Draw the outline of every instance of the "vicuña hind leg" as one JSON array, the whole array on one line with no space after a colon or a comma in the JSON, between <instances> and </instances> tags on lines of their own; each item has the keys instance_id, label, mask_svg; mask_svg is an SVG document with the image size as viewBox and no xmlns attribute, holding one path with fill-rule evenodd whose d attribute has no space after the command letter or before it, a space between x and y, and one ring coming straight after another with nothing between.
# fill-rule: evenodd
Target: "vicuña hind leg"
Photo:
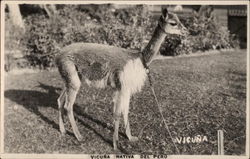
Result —
<instances>
[{"instance_id":1,"label":"vicu\u00f1a hind leg","mask_svg":"<svg viewBox=\"0 0 250 159\"><path fill-rule=\"evenodd\" d=\"M75 121L73 111L73 107L76 97L76 96L81 84L81 82L78 75L75 67L73 63L67 63L67 65L65 65L64 72L68 72L63 76L65 77L66 93L66 100L65 107L67 111L67 114L71 124L74 134L79 142L80 141L82 140L82 137L79 131Z\"/></svg>"},{"instance_id":2,"label":"vicu\u00f1a hind leg","mask_svg":"<svg viewBox=\"0 0 250 159\"><path fill-rule=\"evenodd\" d=\"M114 114L116 109L118 100L119 92L117 91L115 91L113 97L113 114Z\"/></svg>"},{"instance_id":3,"label":"vicu\u00f1a hind leg","mask_svg":"<svg viewBox=\"0 0 250 159\"><path fill-rule=\"evenodd\" d=\"M64 125L64 105L66 102L66 88L64 88L61 94L57 100L58 104L59 114L59 125L60 131L62 134L63 135L66 133Z\"/></svg>"},{"instance_id":4,"label":"vicu\u00f1a hind leg","mask_svg":"<svg viewBox=\"0 0 250 159\"><path fill-rule=\"evenodd\" d=\"M67 97L67 101L66 99L67 105L67 114L71 124L74 134L78 141L81 141L82 139L82 137L79 131L74 118L73 110L73 106L76 98L77 92L76 90L70 88L70 90L69 88L66 95Z\"/></svg>"}]
</instances>

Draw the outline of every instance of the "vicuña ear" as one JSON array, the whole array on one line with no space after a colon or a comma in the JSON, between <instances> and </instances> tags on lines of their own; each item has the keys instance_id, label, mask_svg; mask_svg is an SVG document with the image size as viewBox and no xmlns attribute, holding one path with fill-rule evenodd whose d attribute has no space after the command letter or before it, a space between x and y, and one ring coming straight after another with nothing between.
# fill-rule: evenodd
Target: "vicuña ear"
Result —
<instances>
[{"instance_id":1,"label":"vicu\u00f1a ear","mask_svg":"<svg viewBox=\"0 0 250 159\"><path fill-rule=\"evenodd\" d=\"M162 8L162 15L166 20L168 17L168 12L167 8Z\"/></svg>"}]
</instances>

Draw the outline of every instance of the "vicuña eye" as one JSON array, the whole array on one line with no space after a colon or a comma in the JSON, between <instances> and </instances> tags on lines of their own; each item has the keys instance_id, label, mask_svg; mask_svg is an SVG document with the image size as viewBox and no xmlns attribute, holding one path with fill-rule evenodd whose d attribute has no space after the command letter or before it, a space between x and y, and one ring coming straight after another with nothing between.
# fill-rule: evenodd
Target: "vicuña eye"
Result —
<instances>
[{"instance_id":1,"label":"vicu\u00f1a eye","mask_svg":"<svg viewBox=\"0 0 250 159\"><path fill-rule=\"evenodd\" d=\"M178 24L176 23L170 23L170 25L175 26Z\"/></svg>"}]
</instances>

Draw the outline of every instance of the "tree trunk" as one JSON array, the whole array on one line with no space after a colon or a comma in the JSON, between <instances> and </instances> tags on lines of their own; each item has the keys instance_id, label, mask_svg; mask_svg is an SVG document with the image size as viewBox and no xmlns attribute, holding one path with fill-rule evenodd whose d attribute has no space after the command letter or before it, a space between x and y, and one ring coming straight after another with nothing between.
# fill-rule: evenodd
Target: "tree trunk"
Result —
<instances>
[{"instance_id":1,"label":"tree trunk","mask_svg":"<svg viewBox=\"0 0 250 159\"><path fill-rule=\"evenodd\" d=\"M18 27L24 29L25 29L24 25L20 11L19 6L18 4L8 4L9 11L10 15L10 19L11 19L13 24Z\"/></svg>"},{"instance_id":2,"label":"tree trunk","mask_svg":"<svg viewBox=\"0 0 250 159\"><path fill-rule=\"evenodd\" d=\"M45 5L40 5L41 9L42 7L46 12L48 16L49 17L53 17L53 15L55 15L57 11L56 10L56 6L53 4L43 4Z\"/></svg>"}]
</instances>

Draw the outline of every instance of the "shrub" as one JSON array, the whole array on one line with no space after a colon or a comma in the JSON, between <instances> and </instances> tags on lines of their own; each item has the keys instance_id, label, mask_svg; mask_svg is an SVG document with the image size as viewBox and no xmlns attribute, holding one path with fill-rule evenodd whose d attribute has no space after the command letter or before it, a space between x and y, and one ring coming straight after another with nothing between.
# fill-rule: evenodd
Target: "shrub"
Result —
<instances>
[{"instance_id":1,"label":"shrub","mask_svg":"<svg viewBox=\"0 0 250 159\"><path fill-rule=\"evenodd\" d=\"M137 6L133 8L117 10L112 10L110 5L100 5L97 10L83 11L79 5L67 5L59 7L58 14L52 18L46 18L45 15L30 15L25 20L27 31L26 40L26 56L32 66L38 66L41 68L46 68L54 65L54 55L58 53L59 48L75 42L89 42L112 45L125 48L134 49L140 49L142 46L142 41L150 36L152 30L150 26L152 20L151 16L147 11L143 11L143 6Z\"/></svg>"},{"instance_id":2,"label":"shrub","mask_svg":"<svg viewBox=\"0 0 250 159\"><path fill-rule=\"evenodd\" d=\"M145 7L141 5L134 6L129 8L116 10L109 4L103 5L57 5L57 14L53 17L48 18L47 16L41 13L37 14L31 14L25 17L26 33L22 34L17 33L13 38L10 33L12 29L8 27L6 32L8 36L6 41L10 41L5 45L21 46L19 45L15 45L12 41L21 42L22 50L25 54L25 58L29 61L29 65L33 67L46 68L52 67L54 64L54 58L61 48L66 45L77 42L88 42L113 45L124 48L140 50L143 46L144 40L149 40L156 25L155 20ZM189 17L182 18L181 20L190 32L190 35L183 40L181 36L168 35L160 50L161 54L166 55L174 55L187 54L193 52L214 49L237 47L238 46L237 39L228 32L225 28L221 28L219 24L215 21L208 18L201 18L200 16L192 15ZM5 48L14 48L9 46ZM7 19L5 23L9 23Z\"/></svg>"}]
</instances>

